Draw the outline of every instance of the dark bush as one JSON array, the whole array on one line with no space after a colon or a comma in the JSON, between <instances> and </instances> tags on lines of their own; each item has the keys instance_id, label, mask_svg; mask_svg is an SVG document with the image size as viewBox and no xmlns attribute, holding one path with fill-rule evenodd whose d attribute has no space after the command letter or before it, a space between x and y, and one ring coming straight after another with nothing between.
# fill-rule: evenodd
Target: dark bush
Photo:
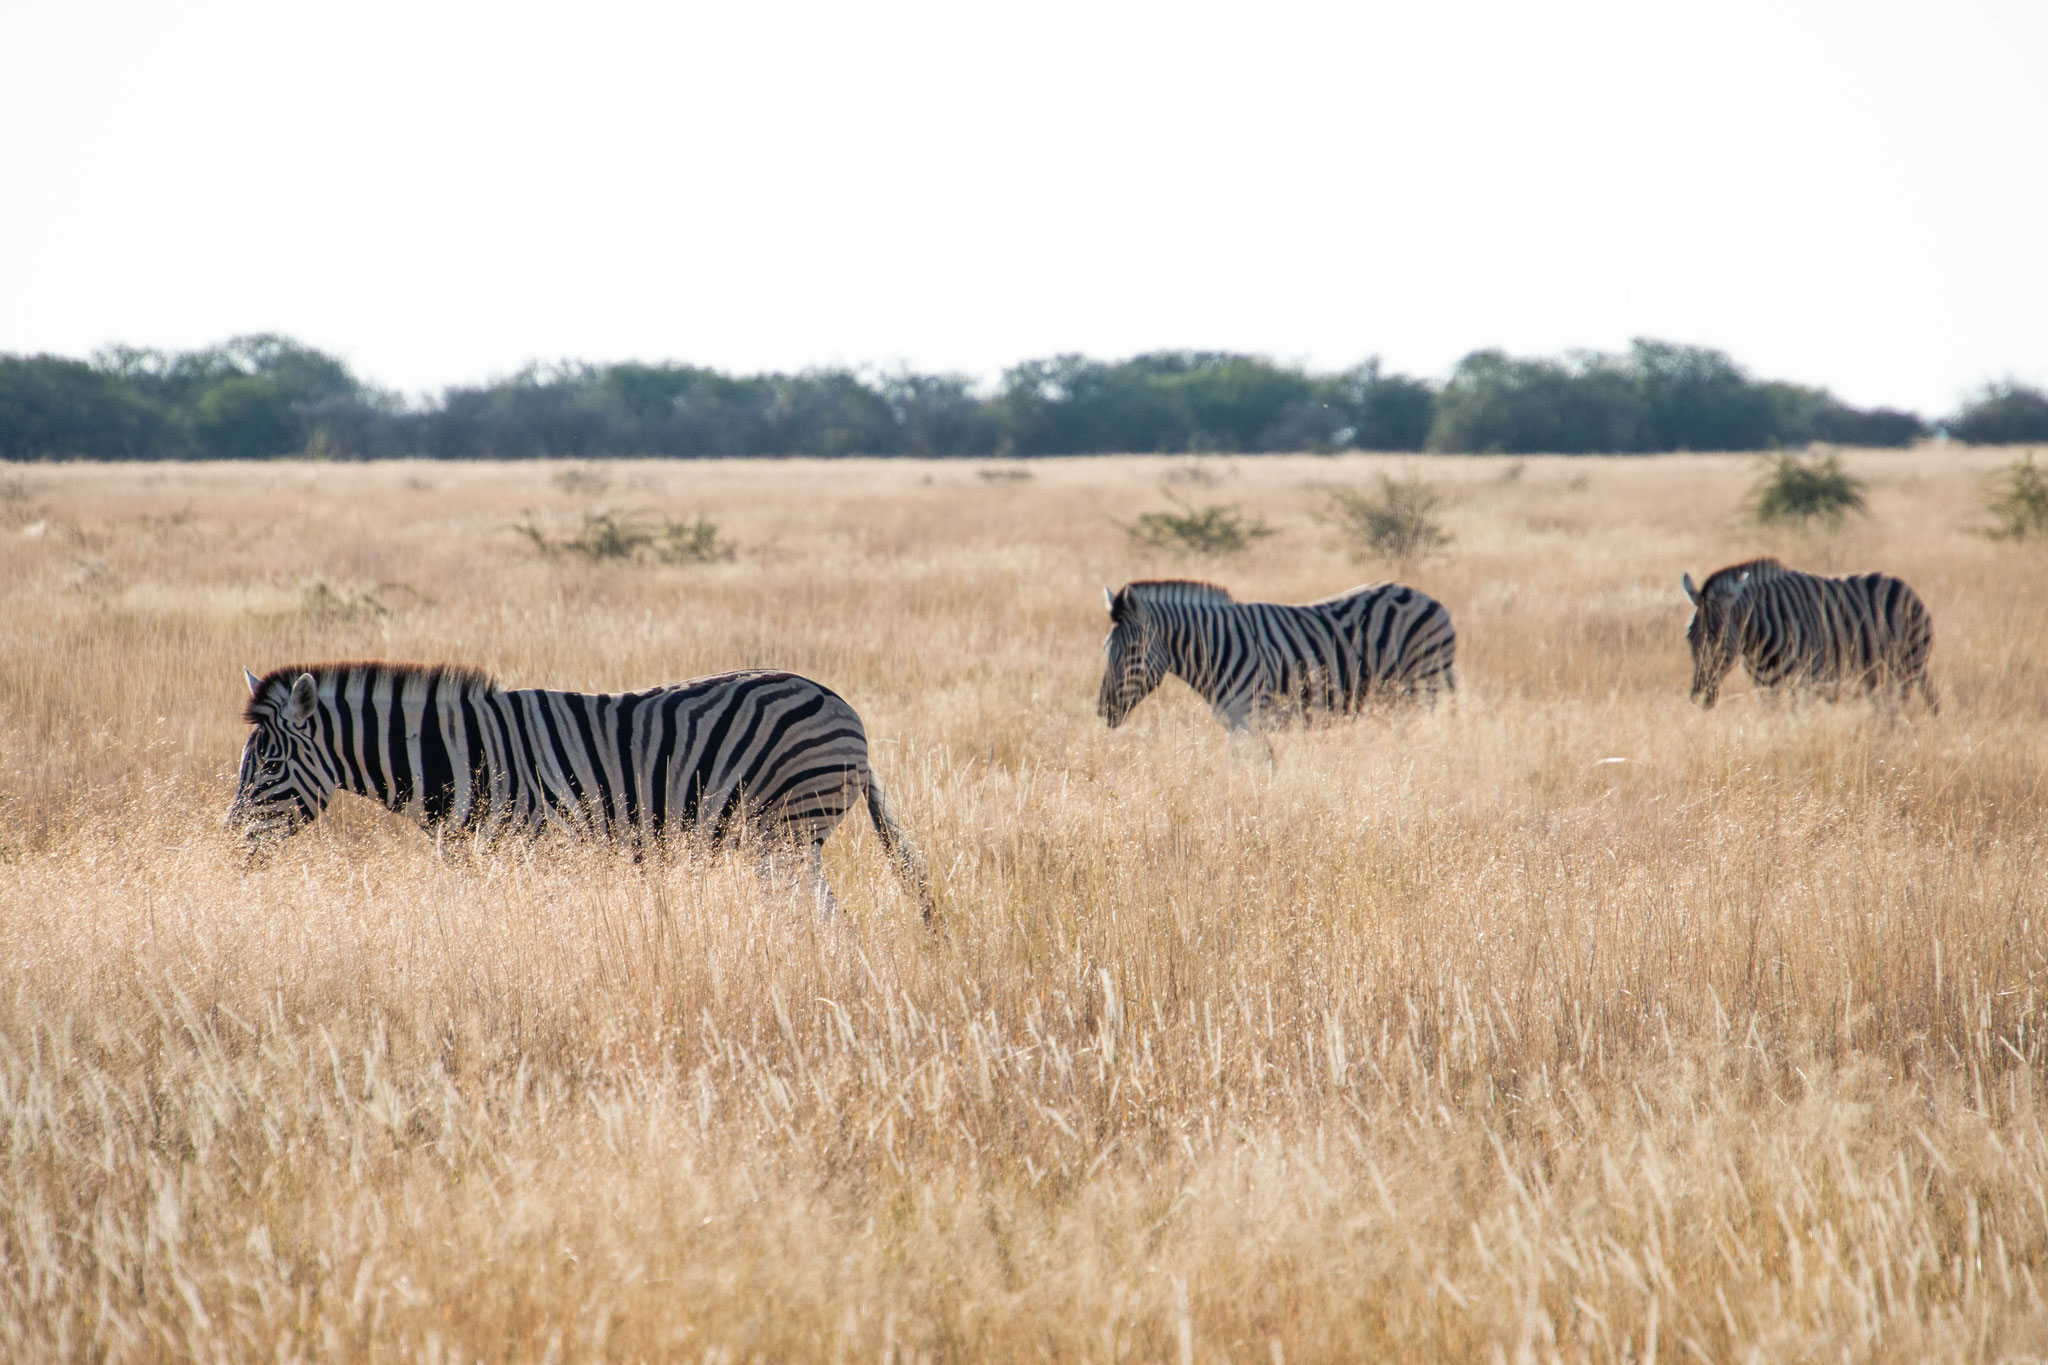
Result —
<instances>
[{"instance_id":1,"label":"dark bush","mask_svg":"<svg viewBox=\"0 0 2048 1365\"><path fill-rule=\"evenodd\" d=\"M1638 394L1641 410L1641 448L1649 450L1741 451L1766 448L1784 439L1768 386L1756 384L1724 354L1716 350L1638 339L1618 369Z\"/></svg>"},{"instance_id":2,"label":"dark bush","mask_svg":"<svg viewBox=\"0 0 2048 1365\"><path fill-rule=\"evenodd\" d=\"M46 357L0 357L0 456L254 458L299 452L333 458L426 454L447 457L894 455L956 456L1434 449L1455 452L1578 453L1802 447L1815 440L1854 445L1905 445L1927 431L1912 413L1851 408L1820 389L1755 381L1719 351L1640 339L1625 353L1525 359L1490 350L1467 355L1444 386L1384 372L1376 359L1336 374L1316 374L1257 355L1163 350L1109 363L1067 354L1012 366L992 395L964 376L824 370L739 376L678 364L532 365L503 380L447 388L438 399L409 405L354 378L339 359L268 333L188 353L112 347L85 364ZM1961 440L2048 440L2048 397L2014 384L1991 390L1949 425Z\"/></svg>"},{"instance_id":3,"label":"dark bush","mask_svg":"<svg viewBox=\"0 0 2048 1365\"><path fill-rule=\"evenodd\" d=\"M80 361L38 354L31 357L0 356L0 458L15 460L70 458L109 460L160 458L183 454L183 444L160 410L118 377Z\"/></svg>"},{"instance_id":4,"label":"dark bush","mask_svg":"<svg viewBox=\"0 0 2048 1365\"><path fill-rule=\"evenodd\" d=\"M1624 355L1578 352L1562 360L1513 358L1499 351L1480 351L1463 359L1438 397L1428 448L1457 453L1608 453L1769 449L1825 440L1857 445L1904 445L1926 433L1917 416L1883 409L1864 411L1845 405L1823 390L1753 380L1720 351L1638 339Z\"/></svg>"},{"instance_id":5,"label":"dark bush","mask_svg":"<svg viewBox=\"0 0 2048 1365\"><path fill-rule=\"evenodd\" d=\"M1436 412L1438 393L1431 384L1404 376L1383 374L1377 357L1329 381L1332 405L1340 408L1348 423L1333 439L1334 446L1373 451L1419 451L1425 446Z\"/></svg>"},{"instance_id":6,"label":"dark bush","mask_svg":"<svg viewBox=\"0 0 2048 1365\"><path fill-rule=\"evenodd\" d=\"M554 367L529 366L510 379L482 388L451 388L444 393L440 407L425 423L430 452L441 457L488 457L587 456L632 452L618 407L603 400L594 370L582 365Z\"/></svg>"},{"instance_id":7,"label":"dark bush","mask_svg":"<svg viewBox=\"0 0 2048 1365\"><path fill-rule=\"evenodd\" d=\"M190 415L192 434L201 452L229 459L253 459L293 454L304 448L307 429L300 412L283 388L259 376L235 375L208 386L201 394Z\"/></svg>"},{"instance_id":8,"label":"dark bush","mask_svg":"<svg viewBox=\"0 0 2048 1365\"><path fill-rule=\"evenodd\" d=\"M925 456L988 455L996 452L1006 438L1000 409L993 401L975 395L973 381L959 375L919 375L901 371L882 380L881 392L901 433L901 447L906 454Z\"/></svg>"},{"instance_id":9,"label":"dark bush","mask_svg":"<svg viewBox=\"0 0 2048 1365\"><path fill-rule=\"evenodd\" d=\"M212 458L247 459L299 453L310 449L329 454L398 454L405 443L395 438L403 414L397 400L360 384L340 360L275 334L246 335L200 351L173 353L127 347L110 348L96 355L94 367L153 409L178 446L174 453Z\"/></svg>"},{"instance_id":10,"label":"dark bush","mask_svg":"<svg viewBox=\"0 0 2048 1365\"><path fill-rule=\"evenodd\" d=\"M1630 376L1607 357L1583 354L1564 361L1513 358L1500 351L1482 351L1466 356L1438 396L1427 448L1452 453L1595 453L1646 450L1649 412Z\"/></svg>"},{"instance_id":11,"label":"dark bush","mask_svg":"<svg viewBox=\"0 0 2048 1365\"><path fill-rule=\"evenodd\" d=\"M768 415L772 449L769 454L840 456L861 454L886 455L902 454L902 434L887 398L848 370L821 370L772 379L774 398Z\"/></svg>"},{"instance_id":12,"label":"dark bush","mask_svg":"<svg viewBox=\"0 0 2048 1365\"><path fill-rule=\"evenodd\" d=\"M1874 448L1904 448L1930 435L1928 424L1916 414L1888 408L1860 410L1829 399L1814 409L1811 417L1812 439L1839 445Z\"/></svg>"},{"instance_id":13,"label":"dark bush","mask_svg":"<svg viewBox=\"0 0 2048 1365\"><path fill-rule=\"evenodd\" d=\"M1953 439L1972 444L2018 444L2048 441L2048 393L2009 380L1989 385L1942 426Z\"/></svg>"},{"instance_id":14,"label":"dark bush","mask_svg":"<svg viewBox=\"0 0 2048 1365\"><path fill-rule=\"evenodd\" d=\"M1329 448L1353 421L1345 411L1334 409L1311 377L1261 357L1201 352L1159 352L1109 364L1071 355L1024 363L1006 372L998 406L1017 454L1071 454L1109 452L1165 453Z\"/></svg>"}]
</instances>

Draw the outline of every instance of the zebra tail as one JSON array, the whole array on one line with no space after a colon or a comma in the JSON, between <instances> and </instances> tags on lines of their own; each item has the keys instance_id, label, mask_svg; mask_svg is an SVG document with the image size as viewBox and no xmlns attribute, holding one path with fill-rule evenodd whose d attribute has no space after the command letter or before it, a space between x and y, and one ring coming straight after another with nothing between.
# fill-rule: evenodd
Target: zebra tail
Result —
<instances>
[{"instance_id":1,"label":"zebra tail","mask_svg":"<svg viewBox=\"0 0 2048 1365\"><path fill-rule=\"evenodd\" d=\"M924 920L929 924L934 917L935 905L923 856L890 812L878 781L870 774L866 789L867 808L882 846L895 860L906 883L918 900Z\"/></svg>"},{"instance_id":2,"label":"zebra tail","mask_svg":"<svg viewBox=\"0 0 2048 1365\"><path fill-rule=\"evenodd\" d=\"M1924 700L1931 714L1939 715L1940 710L1938 696L1930 675L1927 671L1923 670L1919 677L1919 685Z\"/></svg>"}]
</instances>

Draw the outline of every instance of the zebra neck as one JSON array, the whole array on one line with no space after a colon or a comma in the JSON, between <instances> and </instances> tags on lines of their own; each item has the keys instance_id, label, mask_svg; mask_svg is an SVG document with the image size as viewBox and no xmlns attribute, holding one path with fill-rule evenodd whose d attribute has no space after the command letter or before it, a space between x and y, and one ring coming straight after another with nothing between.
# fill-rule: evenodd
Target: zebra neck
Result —
<instances>
[{"instance_id":1,"label":"zebra neck","mask_svg":"<svg viewBox=\"0 0 2048 1365\"><path fill-rule=\"evenodd\" d=\"M342 670L320 677L319 695L324 724L323 749L340 789L371 799L393 811L421 814L424 802L437 794L427 789L445 785L456 760L448 745L450 736L442 712L463 699L480 709L488 705L490 688L459 676L425 674L412 670Z\"/></svg>"},{"instance_id":2,"label":"zebra neck","mask_svg":"<svg viewBox=\"0 0 2048 1365\"><path fill-rule=\"evenodd\" d=\"M1216 702L1222 681L1221 670L1217 668L1211 637L1219 623L1205 620L1211 613L1198 609L1184 608L1159 614L1159 626L1167 647L1169 671L1180 678L1212 705Z\"/></svg>"}]
</instances>

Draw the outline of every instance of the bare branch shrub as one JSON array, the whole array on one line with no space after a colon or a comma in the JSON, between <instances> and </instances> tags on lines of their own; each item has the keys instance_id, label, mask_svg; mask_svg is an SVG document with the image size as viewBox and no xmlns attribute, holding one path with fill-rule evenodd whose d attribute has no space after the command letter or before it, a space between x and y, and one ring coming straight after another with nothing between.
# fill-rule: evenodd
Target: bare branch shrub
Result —
<instances>
[{"instance_id":1,"label":"bare branch shrub","mask_svg":"<svg viewBox=\"0 0 2048 1365\"><path fill-rule=\"evenodd\" d=\"M1124 528L1134 542L1150 548L1215 556L1238 554L1256 541L1278 533L1260 517L1246 513L1236 504L1213 504L1198 509L1168 492L1166 496L1179 510L1141 514L1134 523Z\"/></svg>"},{"instance_id":2,"label":"bare branch shrub","mask_svg":"<svg viewBox=\"0 0 2048 1365\"><path fill-rule=\"evenodd\" d=\"M1412 563L1447 548L1452 538L1433 516L1442 503L1442 495L1419 477L1396 479L1382 473L1378 493L1340 487L1328 490L1320 518L1335 527L1355 559Z\"/></svg>"},{"instance_id":3,"label":"bare branch shrub","mask_svg":"<svg viewBox=\"0 0 2048 1365\"><path fill-rule=\"evenodd\" d=\"M570 553L591 562L638 562L649 558L665 564L706 563L733 559L737 547L720 538L718 524L700 516L688 519L655 518L643 513L604 511L584 514L582 527L568 537L551 537L537 525L530 511L525 521L509 528L530 541L542 555L552 557Z\"/></svg>"},{"instance_id":4,"label":"bare branch shrub","mask_svg":"<svg viewBox=\"0 0 2048 1365\"><path fill-rule=\"evenodd\" d=\"M734 558L737 549L731 542L720 539L718 524L700 516L689 520L664 519L655 542L655 553L662 562L673 564L728 561Z\"/></svg>"},{"instance_id":5,"label":"bare branch shrub","mask_svg":"<svg viewBox=\"0 0 2048 1365\"><path fill-rule=\"evenodd\" d=\"M551 477L551 484L563 493L574 495L600 495L609 489L611 482L610 476L604 469L594 466L570 466L557 470Z\"/></svg>"},{"instance_id":6,"label":"bare branch shrub","mask_svg":"<svg viewBox=\"0 0 2048 1365\"><path fill-rule=\"evenodd\" d=\"M1992 476L1986 508L1998 523L1989 533L1993 538L2018 540L2039 537L2048 538L2048 476L2035 464L2030 450L2025 457Z\"/></svg>"}]
</instances>

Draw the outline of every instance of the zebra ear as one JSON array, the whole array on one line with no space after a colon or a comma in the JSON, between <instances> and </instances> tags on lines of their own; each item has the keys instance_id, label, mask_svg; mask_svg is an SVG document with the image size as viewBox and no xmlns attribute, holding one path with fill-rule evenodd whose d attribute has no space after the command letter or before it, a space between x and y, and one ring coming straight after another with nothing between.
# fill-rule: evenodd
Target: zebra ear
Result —
<instances>
[{"instance_id":1,"label":"zebra ear","mask_svg":"<svg viewBox=\"0 0 2048 1365\"><path fill-rule=\"evenodd\" d=\"M1117 604L1116 595L1104 584L1103 593L1106 609L1114 615Z\"/></svg>"},{"instance_id":2,"label":"zebra ear","mask_svg":"<svg viewBox=\"0 0 2048 1365\"><path fill-rule=\"evenodd\" d=\"M261 680L250 670L245 667L244 671L246 682L252 697L257 695Z\"/></svg>"},{"instance_id":3,"label":"zebra ear","mask_svg":"<svg viewBox=\"0 0 2048 1365\"><path fill-rule=\"evenodd\" d=\"M1689 573L1685 571L1682 575L1682 587L1689 600L1696 606L1700 603L1700 594Z\"/></svg>"},{"instance_id":4,"label":"zebra ear","mask_svg":"<svg viewBox=\"0 0 2048 1365\"><path fill-rule=\"evenodd\" d=\"M313 716L317 699L317 684L312 674L304 673L295 681L284 709L286 719L294 724L303 724Z\"/></svg>"}]
</instances>

